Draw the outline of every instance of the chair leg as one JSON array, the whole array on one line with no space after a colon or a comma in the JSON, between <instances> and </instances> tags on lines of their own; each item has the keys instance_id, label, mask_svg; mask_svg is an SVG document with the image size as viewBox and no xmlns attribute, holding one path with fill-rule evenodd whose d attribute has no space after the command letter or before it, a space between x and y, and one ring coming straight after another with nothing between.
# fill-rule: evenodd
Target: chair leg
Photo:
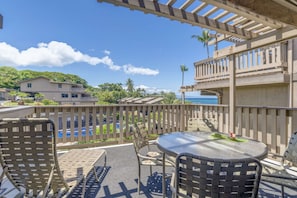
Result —
<instances>
[{"instance_id":1,"label":"chair leg","mask_svg":"<svg viewBox=\"0 0 297 198\"><path fill-rule=\"evenodd\" d=\"M141 167L142 166L138 165L138 194L140 194L140 186L141 172Z\"/></svg>"},{"instance_id":2,"label":"chair leg","mask_svg":"<svg viewBox=\"0 0 297 198\"><path fill-rule=\"evenodd\" d=\"M163 157L162 161L163 159L162 174L162 184L163 198L167 197L166 196L166 187L165 172L165 153L163 153L162 159Z\"/></svg>"},{"instance_id":3,"label":"chair leg","mask_svg":"<svg viewBox=\"0 0 297 198\"><path fill-rule=\"evenodd\" d=\"M282 184L281 188L281 192L282 198L286 197L284 195L284 186Z\"/></svg>"},{"instance_id":4,"label":"chair leg","mask_svg":"<svg viewBox=\"0 0 297 198\"><path fill-rule=\"evenodd\" d=\"M87 179L84 175L83 178L83 185L82 194L82 198L86 197L85 196L86 188Z\"/></svg>"},{"instance_id":5,"label":"chair leg","mask_svg":"<svg viewBox=\"0 0 297 198\"><path fill-rule=\"evenodd\" d=\"M97 167L93 166L93 169L96 181L99 182L99 179L96 168Z\"/></svg>"}]
</instances>

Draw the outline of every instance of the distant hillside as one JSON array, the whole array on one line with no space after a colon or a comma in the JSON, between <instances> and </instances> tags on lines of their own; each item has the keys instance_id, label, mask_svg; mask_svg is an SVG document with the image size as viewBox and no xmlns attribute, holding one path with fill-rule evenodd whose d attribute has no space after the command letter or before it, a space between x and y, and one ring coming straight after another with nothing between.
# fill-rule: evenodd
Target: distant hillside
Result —
<instances>
[{"instance_id":1,"label":"distant hillside","mask_svg":"<svg viewBox=\"0 0 297 198\"><path fill-rule=\"evenodd\" d=\"M0 66L0 88L18 89L19 87L19 82L25 80L42 76L46 77L54 81L59 82L69 82L73 83L82 84L85 88L89 87L86 80L83 79L76 75L70 74L66 74L59 72L40 72L29 70L18 70L13 67L4 66Z\"/></svg>"}]
</instances>

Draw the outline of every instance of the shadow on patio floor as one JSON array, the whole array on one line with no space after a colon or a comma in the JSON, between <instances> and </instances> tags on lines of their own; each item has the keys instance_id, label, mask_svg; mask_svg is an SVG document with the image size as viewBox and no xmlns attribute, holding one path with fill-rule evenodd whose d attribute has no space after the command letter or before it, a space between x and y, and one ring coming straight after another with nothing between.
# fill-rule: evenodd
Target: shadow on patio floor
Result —
<instances>
[{"instance_id":1,"label":"shadow on patio floor","mask_svg":"<svg viewBox=\"0 0 297 198\"><path fill-rule=\"evenodd\" d=\"M83 198L95 198L101 188L101 185L104 179L108 173L111 167L109 166L105 167L107 168L101 167L97 167L96 170L98 176L99 181L97 183L97 181L94 174L90 174L87 176L86 191L86 196ZM67 197L68 198L81 197L81 194L83 189L82 180L72 191ZM92 171L91 173L93 173Z\"/></svg>"},{"instance_id":2,"label":"shadow on patio floor","mask_svg":"<svg viewBox=\"0 0 297 198\"><path fill-rule=\"evenodd\" d=\"M139 195L139 197L148 197L146 198L161 197L162 195L162 176L159 172L154 172L152 175L147 177L147 181L145 183L141 182L141 191ZM104 198L113 198L124 197L129 198L136 197L138 194L137 189L137 185L132 189L128 189L124 182L119 182L118 184L121 190L119 192L112 194L108 186L103 186L104 194L105 194ZM166 177L166 184L167 196L171 198L170 183L170 179ZM136 185L138 183L138 179L134 179Z\"/></svg>"}]
</instances>

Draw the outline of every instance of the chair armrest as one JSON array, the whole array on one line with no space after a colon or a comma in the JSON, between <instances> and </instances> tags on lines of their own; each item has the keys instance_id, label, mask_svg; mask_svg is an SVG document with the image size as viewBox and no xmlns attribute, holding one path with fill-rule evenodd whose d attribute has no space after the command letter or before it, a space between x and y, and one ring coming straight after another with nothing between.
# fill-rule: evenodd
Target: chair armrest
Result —
<instances>
[{"instance_id":1,"label":"chair armrest","mask_svg":"<svg viewBox=\"0 0 297 198\"><path fill-rule=\"evenodd\" d=\"M142 159L153 160L162 162L162 159L161 158L157 158L143 155L139 153L138 154L137 153L138 157Z\"/></svg>"}]
</instances>

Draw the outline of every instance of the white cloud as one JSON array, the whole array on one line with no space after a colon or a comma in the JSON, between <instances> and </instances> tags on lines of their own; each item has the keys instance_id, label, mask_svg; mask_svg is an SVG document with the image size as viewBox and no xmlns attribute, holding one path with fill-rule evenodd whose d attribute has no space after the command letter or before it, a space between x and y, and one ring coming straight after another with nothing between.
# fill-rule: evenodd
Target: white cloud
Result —
<instances>
[{"instance_id":1,"label":"white cloud","mask_svg":"<svg viewBox=\"0 0 297 198\"><path fill-rule=\"evenodd\" d=\"M157 70L153 70L148 68L138 67L132 66L134 65L126 64L128 65L123 65L123 69L125 73L130 74L134 74L149 75L158 75L159 73L159 71Z\"/></svg>"},{"instance_id":2,"label":"white cloud","mask_svg":"<svg viewBox=\"0 0 297 198\"><path fill-rule=\"evenodd\" d=\"M0 65L15 66L39 66L58 67L62 67L73 63L82 62L92 65L105 64L109 69L117 71L122 70L126 73L129 74L154 75L160 74L158 70L153 70L148 68L138 67L128 64L121 66L114 64L113 60L108 56L111 52L107 50L104 50L105 55L103 58L93 57L76 50L66 43L56 41L52 41L48 43L39 43L36 47L32 47L21 51L14 47L4 42L0 42Z\"/></svg>"},{"instance_id":3,"label":"white cloud","mask_svg":"<svg viewBox=\"0 0 297 198\"><path fill-rule=\"evenodd\" d=\"M109 55L110 55L111 52L108 50L104 50L104 54Z\"/></svg>"}]
</instances>

